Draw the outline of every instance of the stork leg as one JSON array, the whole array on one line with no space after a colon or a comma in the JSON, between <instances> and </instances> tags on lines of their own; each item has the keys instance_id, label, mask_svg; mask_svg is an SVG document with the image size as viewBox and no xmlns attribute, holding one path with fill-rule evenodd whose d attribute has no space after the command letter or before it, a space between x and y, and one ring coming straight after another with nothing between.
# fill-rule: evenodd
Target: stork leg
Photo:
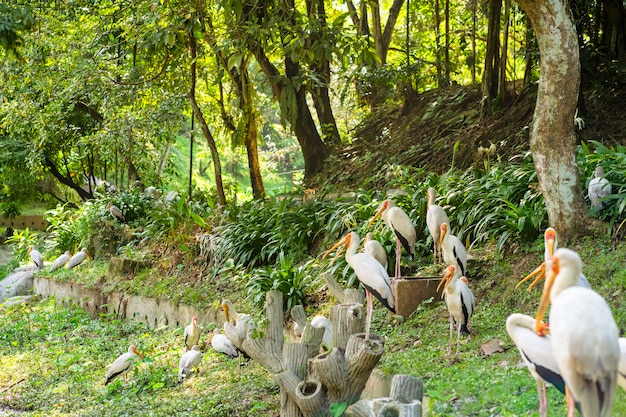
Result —
<instances>
[{"instance_id":1,"label":"stork leg","mask_svg":"<svg viewBox=\"0 0 626 417\"><path fill-rule=\"evenodd\" d=\"M448 352L448 356L452 355L451 354L452 349L453 337L454 320L451 315L449 316L450 320L450 334Z\"/></svg>"},{"instance_id":2,"label":"stork leg","mask_svg":"<svg viewBox=\"0 0 626 417\"><path fill-rule=\"evenodd\" d=\"M433 242L434 251L433 255L434 261L434 265L437 265L438 260L439 260L437 248L437 243Z\"/></svg>"},{"instance_id":3,"label":"stork leg","mask_svg":"<svg viewBox=\"0 0 626 417\"><path fill-rule=\"evenodd\" d=\"M547 417L548 415L547 410L548 412L547 401L546 388L545 383L541 382L538 380L536 381L539 400L539 405L540 417Z\"/></svg>"},{"instance_id":4,"label":"stork leg","mask_svg":"<svg viewBox=\"0 0 626 417\"><path fill-rule=\"evenodd\" d=\"M370 292L371 291L366 290L366 330L365 341L369 341L369 333L371 321L372 307L372 296Z\"/></svg>"},{"instance_id":5,"label":"stork leg","mask_svg":"<svg viewBox=\"0 0 626 417\"><path fill-rule=\"evenodd\" d=\"M401 252L402 246L401 248L401 243L399 239L396 239L397 243L396 252L396 259L395 274L394 279L400 278L401 274L400 270Z\"/></svg>"},{"instance_id":6,"label":"stork leg","mask_svg":"<svg viewBox=\"0 0 626 417\"><path fill-rule=\"evenodd\" d=\"M455 358L457 358L459 354L460 344L461 326L461 322L457 323L457 348L455 356Z\"/></svg>"},{"instance_id":7,"label":"stork leg","mask_svg":"<svg viewBox=\"0 0 626 417\"><path fill-rule=\"evenodd\" d=\"M566 384L565 391L566 389L567 417L575 417L576 411L575 405L575 401L569 389Z\"/></svg>"}]
</instances>

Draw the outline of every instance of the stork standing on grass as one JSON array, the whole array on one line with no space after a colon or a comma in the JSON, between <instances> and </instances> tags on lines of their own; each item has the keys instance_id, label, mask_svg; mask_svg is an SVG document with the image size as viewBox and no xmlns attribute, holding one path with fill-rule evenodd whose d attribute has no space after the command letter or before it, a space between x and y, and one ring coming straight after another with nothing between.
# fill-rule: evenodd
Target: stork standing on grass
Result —
<instances>
[{"instance_id":1,"label":"stork standing on grass","mask_svg":"<svg viewBox=\"0 0 626 417\"><path fill-rule=\"evenodd\" d=\"M569 249L561 248L553 254L551 267L547 273L544 289L537 313L535 331L540 335L551 333L553 350L560 371L565 382L568 416L575 417L575 402L579 403L582 414L587 417L591 416L610 417L617 384L618 369L620 360L619 332L610 308L604 299L592 289L576 286L582 267L582 261L577 253ZM550 303L549 327L542 320Z\"/></svg>"},{"instance_id":2,"label":"stork standing on grass","mask_svg":"<svg viewBox=\"0 0 626 417\"><path fill-rule=\"evenodd\" d=\"M65 253L56 258L52 265L50 269L50 273L51 273L57 269L63 267L71 258L71 253L67 250Z\"/></svg>"},{"instance_id":3,"label":"stork standing on grass","mask_svg":"<svg viewBox=\"0 0 626 417\"><path fill-rule=\"evenodd\" d=\"M117 358L109 367L106 373L106 380L104 385L107 385L117 377L126 374L134 364L137 361L143 357L143 356L134 345L130 345L128 351Z\"/></svg>"},{"instance_id":4,"label":"stork standing on grass","mask_svg":"<svg viewBox=\"0 0 626 417\"><path fill-rule=\"evenodd\" d=\"M178 382L180 383L191 374L192 371L197 368L201 361L202 357L202 353L198 345L194 345L191 350L184 353L179 362Z\"/></svg>"},{"instance_id":5,"label":"stork standing on grass","mask_svg":"<svg viewBox=\"0 0 626 417\"><path fill-rule=\"evenodd\" d=\"M412 260L415 252L415 244L417 237L415 228L411 220L407 214L390 199L387 199L382 202L373 218L368 222L368 228L379 216L384 220L396 236L396 259L394 280L401 277L400 265L401 253L402 246L409 254L409 259Z\"/></svg>"},{"instance_id":6,"label":"stork standing on grass","mask_svg":"<svg viewBox=\"0 0 626 417\"><path fill-rule=\"evenodd\" d=\"M82 248L81 251L78 252L71 257L68 263L68 269L72 269L80 264L89 256L88 252L86 248Z\"/></svg>"},{"instance_id":7,"label":"stork standing on grass","mask_svg":"<svg viewBox=\"0 0 626 417\"><path fill-rule=\"evenodd\" d=\"M378 261L368 254L364 253L357 253L360 242L360 238L356 232L350 232L338 242L330 249L323 254L322 260L331 252L340 246L340 249L333 260L337 258L343 250L347 248L345 257L347 262L352 268L360 282L365 287L366 295L366 328L365 341L369 340L369 332L371 323L372 305L372 294L377 298L391 311L395 314L395 297L387 271Z\"/></svg>"},{"instance_id":8,"label":"stork standing on grass","mask_svg":"<svg viewBox=\"0 0 626 417\"><path fill-rule=\"evenodd\" d=\"M475 298L467 283L467 278L460 276L460 272L453 264L447 267L443 277L437 289L438 292L440 285L445 282L445 285L441 296L445 299L449 314L450 328L450 338L449 342L448 355L450 355L452 351L453 332L454 326L456 323L457 343L456 358L459 354L460 338L461 331L470 334L470 319L473 314L475 307Z\"/></svg>"},{"instance_id":9,"label":"stork standing on grass","mask_svg":"<svg viewBox=\"0 0 626 417\"><path fill-rule=\"evenodd\" d=\"M116 218L122 222L125 222L126 220L120 208L115 205L111 202L109 202L106 207L109 212Z\"/></svg>"},{"instance_id":10,"label":"stork standing on grass","mask_svg":"<svg viewBox=\"0 0 626 417\"><path fill-rule=\"evenodd\" d=\"M197 323L199 319L195 316L193 316L191 322L189 325L185 327L184 332L184 343L186 347L187 351L191 350L193 346L197 344L200 338L200 331Z\"/></svg>"},{"instance_id":11,"label":"stork standing on grass","mask_svg":"<svg viewBox=\"0 0 626 417\"><path fill-rule=\"evenodd\" d=\"M441 225L446 223L448 231L450 227L450 221L444 209L435 203L436 199L436 192L434 188L430 187L428 190L428 201L426 217L426 221L428 229L433 239L434 259L435 262L441 259L441 249L440 245Z\"/></svg>"},{"instance_id":12,"label":"stork standing on grass","mask_svg":"<svg viewBox=\"0 0 626 417\"><path fill-rule=\"evenodd\" d=\"M32 261L34 262L38 269L43 269L44 265L43 261L43 257L41 253L36 249L32 246L30 246L28 252Z\"/></svg>"}]
</instances>

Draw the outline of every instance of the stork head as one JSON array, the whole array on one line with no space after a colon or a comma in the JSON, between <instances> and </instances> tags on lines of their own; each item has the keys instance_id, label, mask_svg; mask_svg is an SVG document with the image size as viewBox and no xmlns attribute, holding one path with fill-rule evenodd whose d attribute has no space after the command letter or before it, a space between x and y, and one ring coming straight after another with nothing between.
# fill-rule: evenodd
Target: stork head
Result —
<instances>
[{"instance_id":1,"label":"stork head","mask_svg":"<svg viewBox=\"0 0 626 417\"><path fill-rule=\"evenodd\" d=\"M429 187L428 190L428 205L431 205L435 203L436 197L436 191L433 187Z\"/></svg>"},{"instance_id":2,"label":"stork head","mask_svg":"<svg viewBox=\"0 0 626 417\"><path fill-rule=\"evenodd\" d=\"M448 227L447 223L442 223L440 227L440 234L439 243L439 247L441 247L444 240L445 235L448 233Z\"/></svg>"},{"instance_id":3,"label":"stork head","mask_svg":"<svg viewBox=\"0 0 626 417\"><path fill-rule=\"evenodd\" d=\"M144 356L138 349L135 345L131 345L129 348L129 353L133 353L140 357L142 360L144 357Z\"/></svg>"},{"instance_id":4,"label":"stork head","mask_svg":"<svg viewBox=\"0 0 626 417\"><path fill-rule=\"evenodd\" d=\"M550 227L548 228L547 228L544 234L544 238L545 242L546 250L550 258L552 257L554 253L557 240L557 236L556 231L554 228Z\"/></svg>"},{"instance_id":5,"label":"stork head","mask_svg":"<svg viewBox=\"0 0 626 417\"><path fill-rule=\"evenodd\" d=\"M192 316L192 322L194 326L197 326L198 319L195 315L193 318Z\"/></svg>"},{"instance_id":6,"label":"stork head","mask_svg":"<svg viewBox=\"0 0 626 417\"><path fill-rule=\"evenodd\" d=\"M352 239L355 234L354 232L350 232L345 236L332 247L328 251L324 252L321 259L323 260L333 251L337 248L340 247L336 254L331 262L331 266L339 255L349 246Z\"/></svg>"},{"instance_id":7,"label":"stork head","mask_svg":"<svg viewBox=\"0 0 626 417\"><path fill-rule=\"evenodd\" d=\"M440 287L445 281L445 284L442 292L442 296L443 298L443 294L446 290L450 282L454 276L456 271L455 272L456 269L454 265L449 265L446 269L442 278L438 286L436 291L438 292Z\"/></svg>"},{"instance_id":8,"label":"stork head","mask_svg":"<svg viewBox=\"0 0 626 417\"><path fill-rule=\"evenodd\" d=\"M33 246L29 246L28 254L29 253L30 254L34 249L34 247Z\"/></svg>"},{"instance_id":9,"label":"stork head","mask_svg":"<svg viewBox=\"0 0 626 417\"><path fill-rule=\"evenodd\" d=\"M381 216L381 214L387 210L389 208L393 207L393 202L389 199L387 199L382 202L374 216L368 223L368 227L377 219Z\"/></svg>"}]
</instances>

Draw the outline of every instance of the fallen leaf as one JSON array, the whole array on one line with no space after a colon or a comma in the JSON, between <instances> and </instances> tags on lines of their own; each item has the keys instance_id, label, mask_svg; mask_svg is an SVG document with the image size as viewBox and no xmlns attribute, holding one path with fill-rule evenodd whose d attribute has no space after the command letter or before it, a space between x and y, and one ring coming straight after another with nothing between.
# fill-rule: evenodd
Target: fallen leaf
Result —
<instances>
[{"instance_id":1,"label":"fallen leaf","mask_svg":"<svg viewBox=\"0 0 626 417\"><path fill-rule=\"evenodd\" d=\"M490 356L498 352L502 352L504 351L502 347L504 343L502 340L498 339L491 339L491 340L481 346L481 348L483 352L486 356Z\"/></svg>"}]
</instances>

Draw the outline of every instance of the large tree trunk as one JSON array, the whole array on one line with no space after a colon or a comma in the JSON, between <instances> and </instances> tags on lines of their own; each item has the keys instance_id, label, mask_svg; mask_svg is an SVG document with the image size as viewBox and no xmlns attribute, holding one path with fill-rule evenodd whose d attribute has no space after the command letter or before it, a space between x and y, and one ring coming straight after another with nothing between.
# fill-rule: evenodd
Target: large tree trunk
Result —
<instances>
[{"instance_id":1,"label":"large tree trunk","mask_svg":"<svg viewBox=\"0 0 626 417\"><path fill-rule=\"evenodd\" d=\"M541 78L537 95L537 100L530 140L530 148L532 153L541 191L544 197L550 225L556 228L566 240L586 230L584 219L585 208L581 193L578 169L575 158L576 152L575 145L576 139L573 126L573 120L577 103L580 75L579 50L574 23L569 5L566 0L516 0L530 18L536 33L539 47Z\"/></svg>"},{"instance_id":2,"label":"large tree trunk","mask_svg":"<svg viewBox=\"0 0 626 417\"><path fill-rule=\"evenodd\" d=\"M483 113L491 111L492 100L497 97L498 89L499 63L500 37L500 20L502 0L489 0L489 7L488 34L485 61L485 69L483 75L482 93L483 97Z\"/></svg>"},{"instance_id":3,"label":"large tree trunk","mask_svg":"<svg viewBox=\"0 0 626 417\"><path fill-rule=\"evenodd\" d=\"M257 113L254 104L254 86L250 84L249 76L247 68L247 60L244 60L240 68L242 84L241 85L241 95L243 102L243 108L246 125L245 144L247 152L250 182L254 198L261 199L265 197L265 191L261 173L258 152L258 136Z\"/></svg>"}]
</instances>

